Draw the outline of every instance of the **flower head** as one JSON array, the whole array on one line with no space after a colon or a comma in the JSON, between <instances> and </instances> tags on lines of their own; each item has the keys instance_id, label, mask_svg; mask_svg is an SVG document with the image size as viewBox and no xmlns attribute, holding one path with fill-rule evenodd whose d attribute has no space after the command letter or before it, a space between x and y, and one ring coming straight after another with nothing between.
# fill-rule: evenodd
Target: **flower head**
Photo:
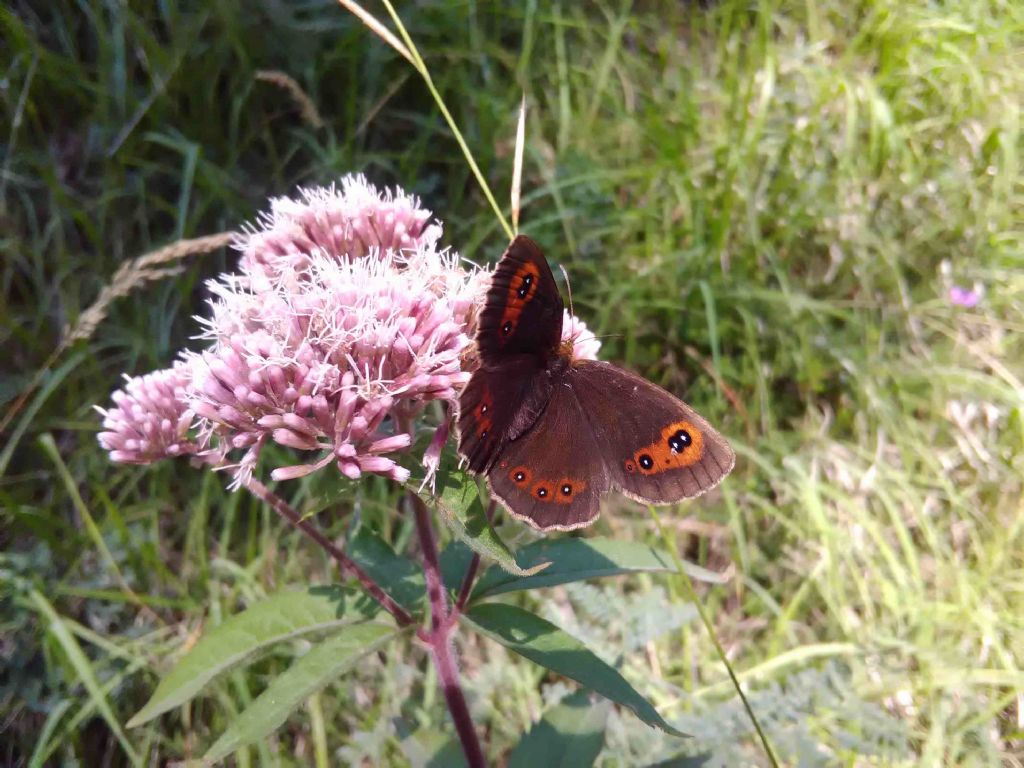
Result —
<instances>
[{"instance_id":1,"label":"flower head","mask_svg":"<svg viewBox=\"0 0 1024 768\"><path fill-rule=\"evenodd\" d=\"M469 374L460 370L459 354L469 341L465 332L473 307L473 283L454 255L424 246L409 254L373 251L361 260L345 261L324 253L308 254L298 283L284 275L260 292L244 281L222 281L215 286L217 297L207 334L215 344L196 360L195 386L190 391L192 407L215 435L235 448L256 446L261 435L296 450L327 452L346 476L356 478L366 471L405 481L409 472L381 454L406 448L413 441L408 426L426 401L454 400ZM322 458L315 463L277 468L275 477L294 477L323 465Z\"/></svg>"},{"instance_id":2,"label":"flower head","mask_svg":"<svg viewBox=\"0 0 1024 768\"><path fill-rule=\"evenodd\" d=\"M582 320L565 310L563 318L562 333L562 342L572 342L572 358L578 360L583 359L596 360L600 349L601 343Z\"/></svg>"},{"instance_id":3,"label":"flower head","mask_svg":"<svg viewBox=\"0 0 1024 768\"><path fill-rule=\"evenodd\" d=\"M966 308L972 308L978 305L980 301L981 295L978 290L965 288L955 284L949 288L949 300L954 305Z\"/></svg>"},{"instance_id":4,"label":"flower head","mask_svg":"<svg viewBox=\"0 0 1024 768\"><path fill-rule=\"evenodd\" d=\"M143 376L127 377L125 387L113 393L114 407L107 409L96 408L103 417L104 430L97 435L100 445L109 452L113 462L146 464L160 459L195 454L200 446L188 436L195 420L194 412L187 406L186 393L190 385L190 368L180 360L171 368L157 371Z\"/></svg>"},{"instance_id":5,"label":"flower head","mask_svg":"<svg viewBox=\"0 0 1024 768\"><path fill-rule=\"evenodd\" d=\"M300 272L306 265L308 256L317 253L328 254L335 258L349 260L360 259L375 250L380 252L409 250L436 244L441 235L441 226L430 223L430 211L421 208L418 199L400 190L378 190L361 175L348 175L341 180L340 190L335 186L300 190L301 200L284 197L272 200L270 211L261 217L260 227L239 239L237 246L243 254L240 264L242 271L255 278L265 275L271 277L287 271Z\"/></svg>"}]
</instances>

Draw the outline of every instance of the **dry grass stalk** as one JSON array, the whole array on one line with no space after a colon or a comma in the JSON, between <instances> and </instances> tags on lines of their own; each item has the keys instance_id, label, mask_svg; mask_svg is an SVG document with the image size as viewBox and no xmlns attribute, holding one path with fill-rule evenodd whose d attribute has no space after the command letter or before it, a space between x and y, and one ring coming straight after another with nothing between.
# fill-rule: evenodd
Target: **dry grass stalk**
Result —
<instances>
[{"instance_id":1,"label":"dry grass stalk","mask_svg":"<svg viewBox=\"0 0 1024 768\"><path fill-rule=\"evenodd\" d=\"M524 93L521 101L516 136L513 173L511 189L511 214L513 231L518 235L518 225L521 207L521 190L524 144L525 144L525 120L526 106Z\"/></svg>"},{"instance_id":2,"label":"dry grass stalk","mask_svg":"<svg viewBox=\"0 0 1024 768\"><path fill-rule=\"evenodd\" d=\"M338 0L341 5L352 13L384 41L398 52L419 70L417 64L407 47L375 17L353 0Z\"/></svg>"},{"instance_id":3,"label":"dry grass stalk","mask_svg":"<svg viewBox=\"0 0 1024 768\"><path fill-rule=\"evenodd\" d=\"M73 326L65 327L61 341L38 370L30 382L0 420L0 434L4 431L24 406L29 397L63 353L76 342L89 339L105 317L110 306L115 300L131 293L135 288L162 279L179 271L180 267L171 265L190 255L209 253L229 244L234 236L234 232L223 232L203 237L180 240L123 264L115 273L110 283L103 288L95 302L80 315Z\"/></svg>"},{"instance_id":4,"label":"dry grass stalk","mask_svg":"<svg viewBox=\"0 0 1024 768\"><path fill-rule=\"evenodd\" d=\"M62 351L75 342L90 338L98 325L106 316L108 308L115 300L131 293L135 288L162 279L179 271L180 267L164 267L191 255L208 253L229 244L234 236L233 232L223 232L217 234L191 239L180 240L123 264L115 273L110 283L102 289L95 302L80 315L74 325L65 329L64 336L58 349Z\"/></svg>"},{"instance_id":5,"label":"dry grass stalk","mask_svg":"<svg viewBox=\"0 0 1024 768\"><path fill-rule=\"evenodd\" d=\"M285 90L299 109L302 120L315 129L321 129L325 124L314 102L305 92L296 80L284 72L267 70L259 70L254 74L257 80L273 84Z\"/></svg>"}]
</instances>

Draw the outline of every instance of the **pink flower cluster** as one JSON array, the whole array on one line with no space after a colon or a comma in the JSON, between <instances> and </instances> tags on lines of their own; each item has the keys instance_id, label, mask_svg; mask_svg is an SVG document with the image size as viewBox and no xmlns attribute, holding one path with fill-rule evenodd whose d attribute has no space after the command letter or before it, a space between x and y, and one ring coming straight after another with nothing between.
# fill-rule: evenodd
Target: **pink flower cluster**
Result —
<instances>
[{"instance_id":1,"label":"pink flower cluster","mask_svg":"<svg viewBox=\"0 0 1024 768\"><path fill-rule=\"evenodd\" d=\"M132 378L126 377L127 382L124 388L113 393L114 407L109 409L96 408L103 417L103 430L98 437L101 447L110 452L111 460L122 463L146 464L162 458L195 454L200 447L190 437L194 421L194 414L187 404L186 394L190 386L191 374L189 367L180 361L171 368Z\"/></svg>"},{"instance_id":2,"label":"pink flower cluster","mask_svg":"<svg viewBox=\"0 0 1024 768\"><path fill-rule=\"evenodd\" d=\"M462 370L462 356L475 330L475 316L489 284L489 272L461 267L459 256L436 247L442 230L412 196L378 191L359 176L343 178L340 188L303 191L303 201L275 200L262 228L239 239L240 271L211 281L211 316L202 320L207 349L186 355L170 369L131 379L104 415L104 429L98 439L114 461L144 463L180 455L199 455L217 466L234 469L236 484L246 483L268 441L304 455L271 470L276 480L299 477L332 464L351 480L370 472L404 483L411 473L394 458L412 444L415 420L429 401L455 402L471 371ZM563 336L573 340L576 357L595 357L600 344L579 320L566 315ZM434 469L448 430L440 428L424 459L429 470Z\"/></svg>"},{"instance_id":3,"label":"pink flower cluster","mask_svg":"<svg viewBox=\"0 0 1024 768\"><path fill-rule=\"evenodd\" d=\"M375 250L381 252L414 250L420 247L436 245L442 233L441 226L430 221L430 211L421 208L417 199L400 190L379 192L361 175L350 175L341 179L340 192L336 186L300 190L301 200L284 197L271 200L271 211L260 217L261 227L241 239L239 246L242 253L240 267L243 272L254 276L264 273L271 276L281 272L301 272L309 255L320 253L343 259L359 259Z\"/></svg>"},{"instance_id":4,"label":"pink flower cluster","mask_svg":"<svg viewBox=\"0 0 1024 768\"><path fill-rule=\"evenodd\" d=\"M572 341L572 359L597 359L601 344L597 337L591 332L583 321L566 310L563 317L562 342Z\"/></svg>"},{"instance_id":5,"label":"pink flower cluster","mask_svg":"<svg viewBox=\"0 0 1024 768\"><path fill-rule=\"evenodd\" d=\"M211 435L236 448L258 449L266 436L285 447L324 454L314 462L278 467L271 475L276 479L296 477L335 461L343 474L354 479L366 471L405 481L410 472L384 455L410 446L413 419L430 400L453 401L470 374L460 369L460 353L467 344L480 280L459 268L456 257L427 245L409 253L371 250L364 258L348 261L326 253L304 254L301 272L281 277L260 291L243 281L219 282L208 332L213 348L193 358L194 383L189 396L191 408L204 419Z\"/></svg>"}]
</instances>

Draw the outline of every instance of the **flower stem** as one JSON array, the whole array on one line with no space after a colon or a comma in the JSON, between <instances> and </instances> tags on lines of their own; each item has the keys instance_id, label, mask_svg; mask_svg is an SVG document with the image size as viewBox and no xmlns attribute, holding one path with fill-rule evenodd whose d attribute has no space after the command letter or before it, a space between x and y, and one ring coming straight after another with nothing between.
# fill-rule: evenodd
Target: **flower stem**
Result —
<instances>
[{"instance_id":1,"label":"flower stem","mask_svg":"<svg viewBox=\"0 0 1024 768\"><path fill-rule=\"evenodd\" d=\"M465 573L456 602L453 612L453 614L457 614L463 611L470 595L480 563L480 554L474 553Z\"/></svg>"},{"instance_id":2,"label":"flower stem","mask_svg":"<svg viewBox=\"0 0 1024 768\"><path fill-rule=\"evenodd\" d=\"M424 502L415 494L410 492L406 496L412 508L423 555L427 592L431 607L431 630L426 637L438 674L440 685L470 768L477 768L487 765L483 753L459 679L458 670L450 635L454 613L449 612L447 596L441 576L437 547L430 513Z\"/></svg>"},{"instance_id":3,"label":"flower stem","mask_svg":"<svg viewBox=\"0 0 1024 768\"><path fill-rule=\"evenodd\" d=\"M399 605L364 571L314 525L300 516L298 512L280 497L256 479L250 478L245 483L245 487L257 497L267 503L282 517L328 552L338 564L341 571L355 577L366 591L386 610L393 615L400 626L408 626L414 623L413 617Z\"/></svg>"},{"instance_id":4,"label":"flower stem","mask_svg":"<svg viewBox=\"0 0 1024 768\"><path fill-rule=\"evenodd\" d=\"M478 570L481 559L479 553L474 553L465 573L463 579L452 615L456 616L463 611L471 593ZM486 512L488 521L492 521L497 502L492 498Z\"/></svg>"}]
</instances>

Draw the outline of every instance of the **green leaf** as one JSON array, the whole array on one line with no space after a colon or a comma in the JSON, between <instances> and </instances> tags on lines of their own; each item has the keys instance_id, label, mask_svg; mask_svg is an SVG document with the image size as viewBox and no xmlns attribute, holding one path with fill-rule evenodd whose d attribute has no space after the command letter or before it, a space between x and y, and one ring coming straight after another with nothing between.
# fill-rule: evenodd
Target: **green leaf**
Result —
<instances>
[{"instance_id":1,"label":"green leaf","mask_svg":"<svg viewBox=\"0 0 1024 768\"><path fill-rule=\"evenodd\" d=\"M258 741L277 729L298 706L356 664L360 659L377 650L400 634L393 626L377 622L367 622L346 627L336 634L320 643L273 680L264 692L239 714L204 756L203 761L208 764L219 761L236 750Z\"/></svg>"},{"instance_id":2,"label":"green leaf","mask_svg":"<svg viewBox=\"0 0 1024 768\"><path fill-rule=\"evenodd\" d=\"M462 747L458 740L448 735L433 730L421 729L400 739L400 746L410 768L463 768L467 765Z\"/></svg>"},{"instance_id":3,"label":"green leaf","mask_svg":"<svg viewBox=\"0 0 1024 768\"><path fill-rule=\"evenodd\" d=\"M47 368L47 375L41 381L41 386L28 405L24 409L16 425L8 433L10 438L0 453L0 477L3 477L14 452L25 433L34 423L35 417L50 397L61 385L66 377L76 369L87 356L86 351L82 350L73 355L55 371L51 372ZM16 411L7 411L8 414ZM28 391L34 388L30 386Z\"/></svg>"},{"instance_id":4,"label":"green leaf","mask_svg":"<svg viewBox=\"0 0 1024 768\"><path fill-rule=\"evenodd\" d=\"M604 745L604 735L609 709L608 701L591 702L587 691L581 690L567 696L546 712L541 720L536 723L513 750L508 763L508 768L536 768L540 766L555 768L583 768L593 765Z\"/></svg>"},{"instance_id":5,"label":"green leaf","mask_svg":"<svg viewBox=\"0 0 1024 768\"><path fill-rule=\"evenodd\" d=\"M321 633L327 633L357 622L364 622L377 614L379 608L369 599L355 591L334 587L315 587L307 590L278 593L209 629L191 651L187 653L161 682L148 702L128 723L128 727L135 727L192 699L212 680L235 666L247 662L272 645L285 640Z\"/></svg>"},{"instance_id":6,"label":"green leaf","mask_svg":"<svg viewBox=\"0 0 1024 768\"><path fill-rule=\"evenodd\" d=\"M700 768L712 760L713 754L709 752L696 755L681 755L647 766L647 768Z\"/></svg>"},{"instance_id":7,"label":"green leaf","mask_svg":"<svg viewBox=\"0 0 1024 768\"><path fill-rule=\"evenodd\" d=\"M465 620L488 637L536 663L574 680L613 701L630 709L646 723L678 736L686 736L665 721L650 703L626 681L618 671L603 661L578 640L551 623L518 607L497 603L484 603L474 607L464 616Z\"/></svg>"},{"instance_id":8,"label":"green leaf","mask_svg":"<svg viewBox=\"0 0 1024 768\"><path fill-rule=\"evenodd\" d=\"M413 561L396 553L387 542L366 526L361 526L354 536L349 539L346 552L357 564L397 602L407 609L416 610L421 606L425 596L425 584L422 571Z\"/></svg>"},{"instance_id":9,"label":"green leaf","mask_svg":"<svg viewBox=\"0 0 1024 768\"><path fill-rule=\"evenodd\" d=\"M517 577L499 569L491 568L484 573L473 591L474 599L513 591L552 586L575 581L639 572L676 572L676 567L672 558L668 553L638 542L624 541L599 537L585 538L565 538L537 541L518 550L515 555L518 566L528 569L536 563L549 562L550 566L540 573L526 577ZM694 579L715 583L724 583L726 578L693 564L684 562L683 566Z\"/></svg>"},{"instance_id":10,"label":"green leaf","mask_svg":"<svg viewBox=\"0 0 1024 768\"><path fill-rule=\"evenodd\" d=\"M437 476L438 497L433 499L424 494L420 494L427 503L435 503L442 512L442 516L458 538L475 552L496 562L502 569L519 576L528 576L547 567L547 562L528 569L520 568L508 548L493 529L486 515L475 479L466 473L451 469L442 469Z\"/></svg>"},{"instance_id":11,"label":"green leaf","mask_svg":"<svg viewBox=\"0 0 1024 768\"><path fill-rule=\"evenodd\" d=\"M470 562L475 555L463 542L454 539L441 551L439 561L443 582L450 591L454 592L460 588Z\"/></svg>"}]
</instances>

